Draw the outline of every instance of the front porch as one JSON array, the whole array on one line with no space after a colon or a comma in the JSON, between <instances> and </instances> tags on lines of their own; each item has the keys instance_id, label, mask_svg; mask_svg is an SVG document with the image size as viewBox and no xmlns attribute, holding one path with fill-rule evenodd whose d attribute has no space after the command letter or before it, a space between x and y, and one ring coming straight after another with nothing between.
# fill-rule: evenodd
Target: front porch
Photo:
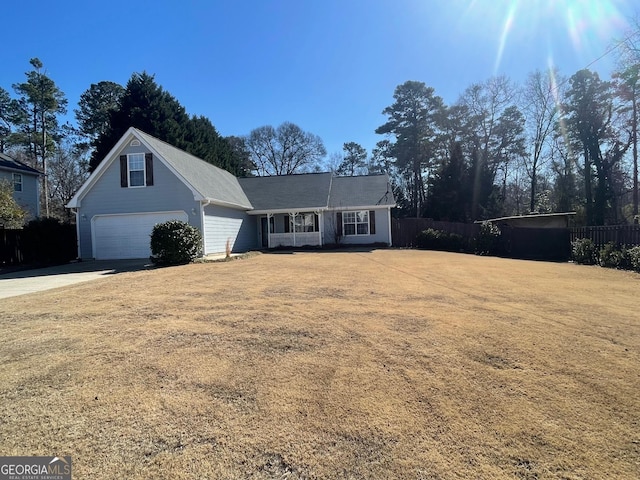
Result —
<instances>
[{"instance_id":1,"label":"front porch","mask_svg":"<svg viewBox=\"0 0 640 480\"><path fill-rule=\"evenodd\" d=\"M291 247L320 246L323 244L322 239L322 217L323 213L319 211L305 212L269 213L260 217L260 227L261 244L263 248Z\"/></svg>"}]
</instances>

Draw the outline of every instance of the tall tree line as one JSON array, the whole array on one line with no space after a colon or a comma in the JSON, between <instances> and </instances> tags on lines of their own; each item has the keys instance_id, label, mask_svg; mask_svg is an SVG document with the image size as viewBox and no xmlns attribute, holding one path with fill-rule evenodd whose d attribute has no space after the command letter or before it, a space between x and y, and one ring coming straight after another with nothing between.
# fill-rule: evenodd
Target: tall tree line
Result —
<instances>
[{"instance_id":1,"label":"tall tree line","mask_svg":"<svg viewBox=\"0 0 640 480\"><path fill-rule=\"evenodd\" d=\"M640 50L633 45L623 45L624 54L610 80L602 80L596 72L585 69L563 78L557 70L532 72L521 86L502 76L468 86L453 105L446 105L433 89L422 82L408 81L395 89L392 104L382 111L388 120L375 131L385 137L374 150L378 164L386 164L401 202L399 214L453 221L469 221L518 214L577 211L579 223L597 225L638 222L638 181L637 148L638 101L640 93Z\"/></svg>"},{"instance_id":2,"label":"tall tree line","mask_svg":"<svg viewBox=\"0 0 640 480\"><path fill-rule=\"evenodd\" d=\"M81 96L75 112L76 125L60 122L67 111L68 102L64 93L49 75L40 59L34 58L29 61L32 69L25 73L26 80L12 85L13 95L7 89L0 87L0 151L5 153L43 172L41 189L43 214L72 221L71 213L64 207L88 176L93 171L128 128L133 126L226 170L236 175L249 174L253 168L244 144L238 137L222 137L207 117L188 115L184 107L169 93L156 83L154 77L146 73L133 73L125 87L109 80L90 85Z\"/></svg>"}]
</instances>

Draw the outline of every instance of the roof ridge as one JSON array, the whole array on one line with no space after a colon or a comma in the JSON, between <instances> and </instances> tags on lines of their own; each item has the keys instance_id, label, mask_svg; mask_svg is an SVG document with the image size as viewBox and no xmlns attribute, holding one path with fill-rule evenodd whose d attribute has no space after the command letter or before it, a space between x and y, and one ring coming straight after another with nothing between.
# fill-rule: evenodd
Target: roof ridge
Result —
<instances>
[{"instance_id":1,"label":"roof ridge","mask_svg":"<svg viewBox=\"0 0 640 480\"><path fill-rule=\"evenodd\" d=\"M171 148L180 152L180 153L202 162L207 165L223 172L237 178L234 174L195 155L166 141L160 139L139 129L135 127L131 128L141 135L148 137L153 140L161 143Z\"/></svg>"}]
</instances>

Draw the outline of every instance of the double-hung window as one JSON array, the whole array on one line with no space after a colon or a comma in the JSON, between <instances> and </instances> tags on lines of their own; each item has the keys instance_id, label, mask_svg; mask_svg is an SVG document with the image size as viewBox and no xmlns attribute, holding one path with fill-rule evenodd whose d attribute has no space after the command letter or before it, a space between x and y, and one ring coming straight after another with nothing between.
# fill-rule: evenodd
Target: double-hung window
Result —
<instances>
[{"instance_id":1,"label":"double-hung window","mask_svg":"<svg viewBox=\"0 0 640 480\"><path fill-rule=\"evenodd\" d=\"M316 219L315 221L316 213L302 213L295 216L295 233L308 232L316 232Z\"/></svg>"},{"instance_id":2,"label":"double-hung window","mask_svg":"<svg viewBox=\"0 0 640 480\"><path fill-rule=\"evenodd\" d=\"M344 212L342 216L343 224L343 231L345 236L354 235L369 235L369 212L365 210L366 211L358 211Z\"/></svg>"},{"instance_id":3,"label":"double-hung window","mask_svg":"<svg viewBox=\"0 0 640 480\"><path fill-rule=\"evenodd\" d=\"M13 173L13 187L15 192L22 192L23 188L22 179L22 174L14 173Z\"/></svg>"},{"instance_id":4,"label":"double-hung window","mask_svg":"<svg viewBox=\"0 0 640 480\"><path fill-rule=\"evenodd\" d=\"M145 186L145 158L144 154L141 153L137 154L130 154L127 156L128 164L128 173L129 187L138 187Z\"/></svg>"}]
</instances>

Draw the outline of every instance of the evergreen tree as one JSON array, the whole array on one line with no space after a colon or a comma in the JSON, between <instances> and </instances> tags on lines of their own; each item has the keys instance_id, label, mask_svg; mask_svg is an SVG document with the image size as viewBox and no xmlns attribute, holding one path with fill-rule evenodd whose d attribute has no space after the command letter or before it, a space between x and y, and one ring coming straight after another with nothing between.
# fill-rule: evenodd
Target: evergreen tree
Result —
<instances>
[{"instance_id":1,"label":"evergreen tree","mask_svg":"<svg viewBox=\"0 0 640 480\"><path fill-rule=\"evenodd\" d=\"M395 161L395 165L401 175L407 187L407 192L411 206L411 214L418 217L424 213L426 189L425 188L424 175L432 166L443 123L444 105L442 99L434 94L435 90L421 82L413 81L408 81L396 88L394 94L394 103L383 110L383 114L388 117L387 122L376 129L376 133L393 136L395 140L390 146L390 151Z\"/></svg>"},{"instance_id":2,"label":"evergreen tree","mask_svg":"<svg viewBox=\"0 0 640 480\"><path fill-rule=\"evenodd\" d=\"M102 81L95 84L91 84L90 88L81 94L75 116L78 126L78 132L90 142L95 142L98 137L106 132L110 123L110 113L119 107L120 100L124 92L124 88L120 85L114 82L108 81Z\"/></svg>"},{"instance_id":3,"label":"evergreen tree","mask_svg":"<svg viewBox=\"0 0 640 480\"><path fill-rule=\"evenodd\" d=\"M45 213L49 217L49 195L47 175L47 157L54 152L56 143L61 137L57 116L66 113L67 101L64 94L55 83L43 70L43 63L37 58L31 58L30 63L34 69L26 73L27 81L13 86L20 97L18 101L20 111L15 117L18 122L18 131L15 136L18 143L25 148L33 164L44 171L43 182L43 193L45 201Z\"/></svg>"},{"instance_id":4,"label":"evergreen tree","mask_svg":"<svg viewBox=\"0 0 640 480\"><path fill-rule=\"evenodd\" d=\"M427 208L427 216L437 220L456 222L463 222L468 221L469 193L465 188L469 183L467 179L468 173L465 163L460 142L455 142L450 154L429 181Z\"/></svg>"},{"instance_id":5,"label":"evergreen tree","mask_svg":"<svg viewBox=\"0 0 640 480\"><path fill-rule=\"evenodd\" d=\"M570 80L570 87L566 93L564 107L567 131L576 148L582 153L584 179L586 220L589 225L602 225L617 218L616 206L618 193L613 178L620 162L631 143L631 139L625 140L622 137L623 132L616 127L613 117L616 113L613 104L612 83L600 80L598 74L585 69L574 74Z\"/></svg>"},{"instance_id":6,"label":"evergreen tree","mask_svg":"<svg viewBox=\"0 0 640 480\"><path fill-rule=\"evenodd\" d=\"M343 176L355 176L363 173L366 167L367 151L362 146L355 142L348 142L343 144L344 157L337 170L337 174Z\"/></svg>"},{"instance_id":7,"label":"evergreen tree","mask_svg":"<svg viewBox=\"0 0 640 480\"><path fill-rule=\"evenodd\" d=\"M156 83L153 76L145 72L133 74L127 84L116 108L109 111L109 119L107 127L97 138L94 143L95 149L90 160L90 169L94 170L129 127L134 127L206 161L237 175L245 173L242 161L235 154L228 142L221 137L208 118L200 116L189 117L185 109L175 98Z\"/></svg>"}]
</instances>

